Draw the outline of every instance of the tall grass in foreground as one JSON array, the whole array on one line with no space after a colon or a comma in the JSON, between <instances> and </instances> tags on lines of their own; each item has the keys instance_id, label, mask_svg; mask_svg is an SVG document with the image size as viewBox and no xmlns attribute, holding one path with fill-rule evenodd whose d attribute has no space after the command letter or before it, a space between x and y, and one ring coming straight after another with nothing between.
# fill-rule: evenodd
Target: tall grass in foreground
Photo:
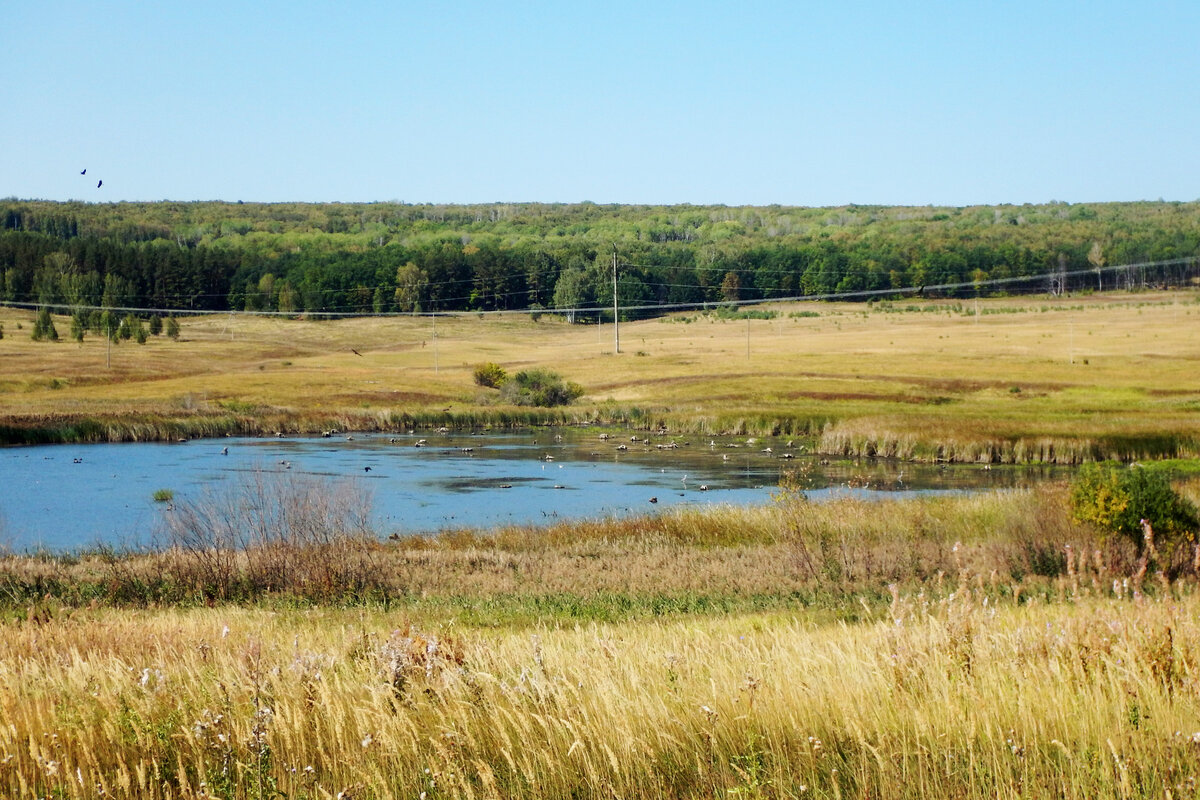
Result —
<instances>
[{"instance_id":1,"label":"tall grass in foreground","mask_svg":"<svg viewBox=\"0 0 1200 800\"><path fill-rule=\"evenodd\" d=\"M274 492L252 483L240 494L207 504L163 553L119 558L7 558L0 586L0 796L19 798L393 798L908 797L1194 797L1200 765L1200 603L1195 580L1130 582L1134 554L1069 520L1063 488L888 503L810 503L793 490L772 506L477 532L384 543L348 535L343 516L291 486ZM259 606L197 605L220 597L196 590L197 562L213 543L229 555L230 592ZM337 570L345 564L368 564L370 595L328 595L315 569ZM188 530L201 537L195 554L186 550ZM162 608L176 593L192 605Z\"/></svg>"},{"instance_id":2,"label":"tall grass in foreground","mask_svg":"<svg viewBox=\"0 0 1200 800\"><path fill-rule=\"evenodd\" d=\"M232 608L130 612L82 610L66 618L32 620L0 628L0 793L9 798L266 798L473 798L827 797L930 798L1195 796L1200 759L1200 602L1191 592L1150 601L1093 599L1059 605L994 603L965 584L942 601L902 594L879 619L859 625L813 626L803 616L759 615L524 631L416 630L395 614L358 611L273 612Z\"/></svg>"}]
</instances>

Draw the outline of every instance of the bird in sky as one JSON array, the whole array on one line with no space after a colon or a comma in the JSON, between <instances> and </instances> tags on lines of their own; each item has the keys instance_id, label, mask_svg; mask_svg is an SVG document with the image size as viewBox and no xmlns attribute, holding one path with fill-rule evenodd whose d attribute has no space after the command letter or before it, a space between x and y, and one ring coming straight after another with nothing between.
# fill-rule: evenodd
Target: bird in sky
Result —
<instances>
[{"instance_id":1,"label":"bird in sky","mask_svg":"<svg viewBox=\"0 0 1200 800\"><path fill-rule=\"evenodd\" d=\"M86 171L86 168L80 172L81 175L85 175L87 170Z\"/></svg>"},{"instance_id":2,"label":"bird in sky","mask_svg":"<svg viewBox=\"0 0 1200 800\"><path fill-rule=\"evenodd\" d=\"M97 188L100 188L102 185L103 181L101 179L97 184Z\"/></svg>"}]
</instances>

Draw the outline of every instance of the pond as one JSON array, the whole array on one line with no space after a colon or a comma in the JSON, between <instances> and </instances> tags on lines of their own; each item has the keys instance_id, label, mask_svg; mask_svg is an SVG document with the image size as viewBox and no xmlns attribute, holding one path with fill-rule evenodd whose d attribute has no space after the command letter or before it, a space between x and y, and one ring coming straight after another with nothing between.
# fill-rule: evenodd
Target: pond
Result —
<instances>
[{"instance_id":1,"label":"pond","mask_svg":"<svg viewBox=\"0 0 1200 800\"><path fill-rule=\"evenodd\" d=\"M436 531L441 529L649 513L680 505L725 504L744 505L769 502L785 473L797 474L813 500L845 493L863 496L1018 487L1065 474L1062 469L1004 466L918 464L884 460L820 459L782 440L733 437L614 435L607 439L588 429L539 429L514 433L339 434L331 437L277 438L234 438L180 442L29 446L0 449L0 548L63 552L104 544L120 547L150 546L166 504L152 499L157 490L168 490L177 502L202 499L205 492L245 482L263 473L305 476L333 487L348 482L370 497L373 527L381 535Z\"/></svg>"}]
</instances>

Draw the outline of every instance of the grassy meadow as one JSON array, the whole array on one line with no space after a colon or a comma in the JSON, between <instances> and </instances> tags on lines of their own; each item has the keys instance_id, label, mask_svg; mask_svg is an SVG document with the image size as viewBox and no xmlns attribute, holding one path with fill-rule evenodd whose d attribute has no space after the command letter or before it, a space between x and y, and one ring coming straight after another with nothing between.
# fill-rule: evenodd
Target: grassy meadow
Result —
<instances>
[{"instance_id":1,"label":"grassy meadow","mask_svg":"<svg viewBox=\"0 0 1200 800\"><path fill-rule=\"evenodd\" d=\"M7 797L490 798L645 797L1106 798L1195 796L1200 742L1197 674L1200 604L1193 593L1145 602L1090 597L1051 605L998 603L969 587L935 602L902 595L893 607L858 625L813 625L802 612L522 629L425 629L396 614L374 610L229 608L116 612L84 609L60 620L6 626L1 632L0 785Z\"/></svg>"},{"instance_id":2,"label":"grassy meadow","mask_svg":"<svg viewBox=\"0 0 1200 800\"><path fill-rule=\"evenodd\" d=\"M569 325L550 314L535 321L524 315L360 318L326 321L220 316L184 318L179 341L153 336L146 345L64 340L69 321L58 318L59 343L31 341L32 313L1 308L0 434L9 441L175 438L233 433L314 432L329 428L364 429L586 422L679 432L807 435L822 452L968 461L1076 463L1087 459L1193 457L1200 452L1196 421L1200 406L1199 293L1181 292L968 300L917 300L864 304L812 303L772 306L767 320L697 312L620 324L621 354L615 355L613 325ZM496 362L509 372L546 367L583 386L585 397L565 409L534 409L499 405L493 393L473 385L472 371L483 362Z\"/></svg>"},{"instance_id":3,"label":"grassy meadow","mask_svg":"<svg viewBox=\"0 0 1200 800\"><path fill-rule=\"evenodd\" d=\"M381 540L359 525L355 498L317 490L266 500L292 527L238 540L223 536L262 522L246 504L174 507L178 527L157 552L0 555L0 796L15 798L289 799L478 798L1200 798L1200 560L1193 533L1147 568L1134 541L1104 534L1071 516L1067 486L902 500L809 502L799 473L762 508L669 509L653 517L567 521ZM0 429L7 441L149 439L247 433L581 422L695 433L789 434L824 452L983 462L1198 456L1200 293L1144 293L1101 296L778 306L767 319L696 313L621 324L621 354L613 354L613 328L515 316L298 320L252 317L186 317L179 340L31 342L32 314L0 308ZM471 379L479 363L550 368L586 389L581 401L560 410L504 407ZM1200 477L1175 482L1183 496L1200 501Z\"/></svg>"},{"instance_id":4,"label":"grassy meadow","mask_svg":"<svg viewBox=\"0 0 1200 800\"><path fill-rule=\"evenodd\" d=\"M1062 486L1034 490L894 501L811 503L795 490L758 509L678 510L655 518L564 522L549 527L453 532L412 540L349 539L310 551L285 548L239 554L226 567L241 577L241 593L217 598L199 590L209 554L179 550L140 555L14 556L0 561L0 793L7 797L272 798L671 798L724 797L793 798L1196 797L1200 763L1200 604L1190 544L1142 581L1130 543L1105 537L1071 519ZM251 581L261 556L274 565L270 586ZM325 594L330 568L352 592ZM1195 479L1181 487L1194 500L1200 492Z\"/></svg>"}]
</instances>

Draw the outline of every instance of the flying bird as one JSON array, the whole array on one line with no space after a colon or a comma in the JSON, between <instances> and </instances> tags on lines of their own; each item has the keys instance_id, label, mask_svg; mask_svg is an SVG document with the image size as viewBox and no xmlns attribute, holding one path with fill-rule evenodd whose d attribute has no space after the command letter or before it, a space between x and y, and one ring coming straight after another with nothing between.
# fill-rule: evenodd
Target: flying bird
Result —
<instances>
[{"instance_id":1,"label":"flying bird","mask_svg":"<svg viewBox=\"0 0 1200 800\"><path fill-rule=\"evenodd\" d=\"M85 175L87 170L86 171L86 168L80 172L81 175Z\"/></svg>"},{"instance_id":2,"label":"flying bird","mask_svg":"<svg viewBox=\"0 0 1200 800\"><path fill-rule=\"evenodd\" d=\"M360 352L355 349L351 348L351 352L355 354L356 355L361 357L362 355Z\"/></svg>"},{"instance_id":3,"label":"flying bird","mask_svg":"<svg viewBox=\"0 0 1200 800\"><path fill-rule=\"evenodd\" d=\"M97 184L97 188L100 188L102 185L103 181L101 179Z\"/></svg>"}]
</instances>

